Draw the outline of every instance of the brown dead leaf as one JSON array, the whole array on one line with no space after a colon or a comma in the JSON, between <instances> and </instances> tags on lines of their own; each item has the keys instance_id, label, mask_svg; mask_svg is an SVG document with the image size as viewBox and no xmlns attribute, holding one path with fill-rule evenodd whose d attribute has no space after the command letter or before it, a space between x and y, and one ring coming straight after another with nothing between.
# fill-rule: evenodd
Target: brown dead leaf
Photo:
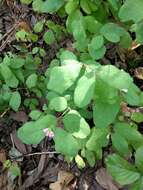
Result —
<instances>
[{"instance_id":1,"label":"brown dead leaf","mask_svg":"<svg viewBox=\"0 0 143 190\"><path fill-rule=\"evenodd\" d=\"M25 30L27 32L31 32L31 28L29 24L25 21L22 21L18 23L18 27L21 29Z\"/></svg>"},{"instance_id":2,"label":"brown dead leaf","mask_svg":"<svg viewBox=\"0 0 143 190\"><path fill-rule=\"evenodd\" d=\"M30 145L26 145L22 143L18 137L17 136L16 131L15 129L12 133L12 136L13 142L15 146L19 151L19 152L23 154L27 154L27 153L31 152L32 149Z\"/></svg>"},{"instance_id":3,"label":"brown dead leaf","mask_svg":"<svg viewBox=\"0 0 143 190\"><path fill-rule=\"evenodd\" d=\"M104 188L107 190L118 190L122 187L120 185L113 181L112 177L108 174L106 169L104 168L99 168L101 169L97 170L96 175L96 179L99 184Z\"/></svg>"},{"instance_id":4,"label":"brown dead leaf","mask_svg":"<svg viewBox=\"0 0 143 190\"><path fill-rule=\"evenodd\" d=\"M134 73L136 78L143 80L143 67L139 67L135 69Z\"/></svg>"},{"instance_id":5,"label":"brown dead leaf","mask_svg":"<svg viewBox=\"0 0 143 190\"><path fill-rule=\"evenodd\" d=\"M10 113L10 117L14 120L18 121L19 122L23 122L23 123L28 121L28 117L26 113L24 111L20 111L15 113L13 112Z\"/></svg>"},{"instance_id":6,"label":"brown dead leaf","mask_svg":"<svg viewBox=\"0 0 143 190\"><path fill-rule=\"evenodd\" d=\"M1 149L0 152L0 162L2 166L0 173L1 173L0 176L0 190L7 190L6 186L7 184L7 172L4 172L3 169L3 164L6 160L6 153L4 149Z\"/></svg>"},{"instance_id":7,"label":"brown dead leaf","mask_svg":"<svg viewBox=\"0 0 143 190\"><path fill-rule=\"evenodd\" d=\"M50 184L50 189L53 190L68 190L69 188L68 187L69 183L74 179L73 173L72 175L70 172L63 171L59 171L58 176L57 182L53 183Z\"/></svg>"},{"instance_id":8,"label":"brown dead leaf","mask_svg":"<svg viewBox=\"0 0 143 190\"><path fill-rule=\"evenodd\" d=\"M43 171L44 171L45 166L47 161L47 155L43 155L45 154L41 155L41 158L40 158L38 166L34 171L25 181L23 185L23 188L27 188L31 186L37 182L38 181L39 181Z\"/></svg>"}]
</instances>

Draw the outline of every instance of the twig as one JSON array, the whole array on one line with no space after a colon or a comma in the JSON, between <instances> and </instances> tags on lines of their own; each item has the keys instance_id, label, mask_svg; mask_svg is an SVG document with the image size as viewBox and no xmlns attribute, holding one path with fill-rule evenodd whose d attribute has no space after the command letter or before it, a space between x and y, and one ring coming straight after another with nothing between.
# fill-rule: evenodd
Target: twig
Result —
<instances>
[{"instance_id":1,"label":"twig","mask_svg":"<svg viewBox=\"0 0 143 190\"><path fill-rule=\"evenodd\" d=\"M24 157L28 157L38 155L42 155L55 154L59 154L59 153L55 151L51 152L47 151L48 152L39 152L27 154L23 155Z\"/></svg>"},{"instance_id":2,"label":"twig","mask_svg":"<svg viewBox=\"0 0 143 190\"><path fill-rule=\"evenodd\" d=\"M0 118L4 117L4 116L10 109L11 108L7 108L0 116Z\"/></svg>"}]
</instances>

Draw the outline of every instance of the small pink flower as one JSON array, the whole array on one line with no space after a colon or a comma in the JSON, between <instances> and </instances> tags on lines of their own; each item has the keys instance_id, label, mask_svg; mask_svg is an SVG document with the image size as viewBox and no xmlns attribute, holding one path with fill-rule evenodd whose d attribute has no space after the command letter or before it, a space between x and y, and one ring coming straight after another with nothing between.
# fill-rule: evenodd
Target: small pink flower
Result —
<instances>
[{"instance_id":1,"label":"small pink flower","mask_svg":"<svg viewBox=\"0 0 143 190\"><path fill-rule=\"evenodd\" d=\"M51 139L55 136L54 135L53 131L52 131L47 128L43 129L43 131L45 135L46 136L50 139Z\"/></svg>"}]
</instances>

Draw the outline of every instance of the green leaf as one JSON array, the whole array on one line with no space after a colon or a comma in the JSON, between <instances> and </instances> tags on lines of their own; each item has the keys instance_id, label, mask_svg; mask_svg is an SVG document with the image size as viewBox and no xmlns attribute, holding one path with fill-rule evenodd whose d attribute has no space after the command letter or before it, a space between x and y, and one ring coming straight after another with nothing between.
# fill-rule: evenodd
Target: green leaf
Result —
<instances>
[{"instance_id":1,"label":"green leaf","mask_svg":"<svg viewBox=\"0 0 143 190\"><path fill-rule=\"evenodd\" d=\"M113 133L111 136L113 148L114 147L119 153L120 154L123 156L124 156L128 155L129 151L128 143L127 143L126 139L119 134L117 133Z\"/></svg>"},{"instance_id":2,"label":"green leaf","mask_svg":"<svg viewBox=\"0 0 143 190\"><path fill-rule=\"evenodd\" d=\"M113 123L120 109L120 103L118 100L116 103L112 104L107 103L103 102L100 102L98 99L95 103L94 107L93 108L93 116L94 122L96 126L102 128L102 127L104 128L111 124L112 123Z\"/></svg>"},{"instance_id":3,"label":"green leaf","mask_svg":"<svg viewBox=\"0 0 143 190\"><path fill-rule=\"evenodd\" d=\"M69 1L68 1L65 7L65 9L66 13L70 15L75 9L76 11L77 6L78 8L79 0L71 0Z\"/></svg>"},{"instance_id":4,"label":"green leaf","mask_svg":"<svg viewBox=\"0 0 143 190\"><path fill-rule=\"evenodd\" d=\"M103 36L109 41L115 43L116 43L120 41L120 37L124 35L125 30L121 27L116 24L112 23L108 23L106 24L102 27L100 31Z\"/></svg>"},{"instance_id":5,"label":"green leaf","mask_svg":"<svg viewBox=\"0 0 143 190\"><path fill-rule=\"evenodd\" d=\"M56 128L55 133L54 142L55 140L55 147L56 151L61 153L67 156L75 157L77 154L79 150L79 146L77 140L69 133L62 129L58 128Z\"/></svg>"},{"instance_id":6,"label":"green leaf","mask_svg":"<svg viewBox=\"0 0 143 190\"><path fill-rule=\"evenodd\" d=\"M38 33L42 32L44 25L44 20L37 22L34 26L34 32Z\"/></svg>"},{"instance_id":7,"label":"green leaf","mask_svg":"<svg viewBox=\"0 0 143 190\"><path fill-rule=\"evenodd\" d=\"M79 113L73 110L72 110L67 114L65 115L63 119L64 127L67 131L73 134L73 136L78 137L76 138L80 138L82 139L87 137L90 133L90 129L88 124L85 120L85 119L80 116Z\"/></svg>"},{"instance_id":8,"label":"green leaf","mask_svg":"<svg viewBox=\"0 0 143 190\"><path fill-rule=\"evenodd\" d=\"M69 88L74 84L78 77L80 73L81 67L81 65L79 64L72 64L72 61L71 63L60 67L55 67L51 69L50 78L48 85L48 89L52 90L60 94L62 94Z\"/></svg>"},{"instance_id":9,"label":"green leaf","mask_svg":"<svg viewBox=\"0 0 143 190\"><path fill-rule=\"evenodd\" d=\"M86 144L86 147L88 150L96 152L98 150L106 146L107 146L108 142L108 132L109 134L108 128L102 129L104 128L98 128L94 127L92 130L92 133Z\"/></svg>"},{"instance_id":10,"label":"green leaf","mask_svg":"<svg viewBox=\"0 0 143 190\"><path fill-rule=\"evenodd\" d=\"M99 70L97 74L98 77L103 81L108 84L108 85L120 90L127 89L128 91L128 89L132 83L133 81L133 80L129 74L122 70L120 70L114 66L112 65L105 65L107 66L102 66Z\"/></svg>"},{"instance_id":11,"label":"green leaf","mask_svg":"<svg viewBox=\"0 0 143 190\"><path fill-rule=\"evenodd\" d=\"M62 65L66 64L66 60L77 60L76 56L70 51L66 50L62 52L60 56L61 63Z\"/></svg>"},{"instance_id":12,"label":"green leaf","mask_svg":"<svg viewBox=\"0 0 143 190\"><path fill-rule=\"evenodd\" d=\"M19 128L18 132L18 136L23 143L28 144L37 144L39 143L44 139L45 135L43 131L39 126L39 130L36 126L35 128L35 122L28 122L26 123L20 128Z\"/></svg>"},{"instance_id":13,"label":"green leaf","mask_svg":"<svg viewBox=\"0 0 143 190\"><path fill-rule=\"evenodd\" d=\"M32 110L29 115L29 118L30 116L32 120L38 120L42 114L42 112L38 110Z\"/></svg>"},{"instance_id":14,"label":"green leaf","mask_svg":"<svg viewBox=\"0 0 143 190\"><path fill-rule=\"evenodd\" d=\"M94 167L95 163L95 154L93 152L86 149L84 149L81 153L82 156L86 158L90 166L90 167Z\"/></svg>"},{"instance_id":15,"label":"green leaf","mask_svg":"<svg viewBox=\"0 0 143 190\"><path fill-rule=\"evenodd\" d=\"M122 7L120 9L119 14L119 18L124 22L133 20L131 21L134 21L136 23L142 20L143 18L143 13L142 9L143 5L143 1L141 0L135 0L137 1L131 0L126 0Z\"/></svg>"},{"instance_id":16,"label":"green leaf","mask_svg":"<svg viewBox=\"0 0 143 190\"><path fill-rule=\"evenodd\" d=\"M136 150L135 157L135 164L139 171L143 174L143 146L141 146Z\"/></svg>"},{"instance_id":17,"label":"green leaf","mask_svg":"<svg viewBox=\"0 0 143 190\"><path fill-rule=\"evenodd\" d=\"M104 43L104 39L102 35L98 35L98 36L93 37L91 41L91 44L90 44L92 48L93 46L94 50L98 50L99 49L102 47L103 47Z\"/></svg>"},{"instance_id":18,"label":"green leaf","mask_svg":"<svg viewBox=\"0 0 143 190\"><path fill-rule=\"evenodd\" d=\"M19 82L11 70L6 64L2 63L1 65L0 63L0 70L1 74L4 79L6 83L9 87L16 88L18 86Z\"/></svg>"},{"instance_id":19,"label":"green leaf","mask_svg":"<svg viewBox=\"0 0 143 190\"><path fill-rule=\"evenodd\" d=\"M54 34L52 30L47 30L49 31L45 32L44 37L43 37L45 42L46 42L47 45L51 45L55 40L55 38Z\"/></svg>"},{"instance_id":20,"label":"green leaf","mask_svg":"<svg viewBox=\"0 0 143 190\"><path fill-rule=\"evenodd\" d=\"M49 114L49 115L44 116L37 120L38 121L32 122L34 121L25 123L22 127L18 129L18 133L17 133L19 138L21 139L23 143L28 144L37 144L41 142L41 140L43 140L45 136L44 131L43 133L43 129L48 128L54 129L56 125L56 118L52 115Z\"/></svg>"},{"instance_id":21,"label":"green leaf","mask_svg":"<svg viewBox=\"0 0 143 190\"><path fill-rule=\"evenodd\" d=\"M136 181L131 187L131 190L142 190L143 188L143 177L142 177Z\"/></svg>"},{"instance_id":22,"label":"green leaf","mask_svg":"<svg viewBox=\"0 0 143 190\"><path fill-rule=\"evenodd\" d=\"M99 49L95 49L96 46L93 44L89 44L88 46L88 50L90 55L93 59L98 60L104 57L104 56L106 52L106 48L107 47L103 46Z\"/></svg>"},{"instance_id":23,"label":"green leaf","mask_svg":"<svg viewBox=\"0 0 143 190\"><path fill-rule=\"evenodd\" d=\"M139 22L141 23L137 23L136 30L135 28L136 35L136 39L138 43L143 44L143 22Z\"/></svg>"},{"instance_id":24,"label":"green leaf","mask_svg":"<svg viewBox=\"0 0 143 190\"><path fill-rule=\"evenodd\" d=\"M116 123L116 125L114 127L115 132L118 134L119 134L127 140L129 144L131 144L135 149L140 146L143 145L143 138L141 134L140 135L140 131L139 133L136 128L133 127L127 123Z\"/></svg>"},{"instance_id":25,"label":"green leaf","mask_svg":"<svg viewBox=\"0 0 143 190\"><path fill-rule=\"evenodd\" d=\"M143 122L143 113L139 112L135 112L131 114L131 119L136 122L139 123Z\"/></svg>"},{"instance_id":26,"label":"green leaf","mask_svg":"<svg viewBox=\"0 0 143 190\"><path fill-rule=\"evenodd\" d=\"M101 27L102 27L102 24L100 22L95 19L95 17L91 16L84 16L85 29L91 33L98 35L99 35Z\"/></svg>"},{"instance_id":27,"label":"green leaf","mask_svg":"<svg viewBox=\"0 0 143 190\"><path fill-rule=\"evenodd\" d=\"M132 39L129 33L130 32L124 32L124 34L125 35L121 36L119 45L122 47L127 49L127 48L131 47L132 41Z\"/></svg>"},{"instance_id":28,"label":"green leaf","mask_svg":"<svg viewBox=\"0 0 143 190\"><path fill-rule=\"evenodd\" d=\"M32 74L27 78L26 83L26 84L28 88L32 88L36 86L37 80L37 74Z\"/></svg>"},{"instance_id":29,"label":"green leaf","mask_svg":"<svg viewBox=\"0 0 143 190\"><path fill-rule=\"evenodd\" d=\"M53 0L55 1L51 0L44 0L46 1L40 0L34 0L33 3L33 7L34 11L37 11L43 13L51 13L51 14L55 12L63 6L64 2L64 0Z\"/></svg>"},{"instance_id":30,"label":"green leaf","mask_svg":"<svg viewBox=\"0 0 143 190\"><path fill-rule=\"evenodd\" d=\"M75 89L74 96L74 101L75 105L76 105L81 108L87 106L90 102L93 97L95 84L95 73L93 72L89 72L91 73L88 73L83 76L79 79Z\"/></svg>"},{"instance_id":31,"label":"green leaf","mask_svg":"<svg viewBox=\"0 0 143 190\"><path fill-rule=\"evenodd\" d=\"M63 97L55 97L54 99L53 97L49 104L50 109L54 109L55 111L60 112L64 111L67 107L68 105L67 104L67 100Z\"/></svg>"},{"instance_id":32,"label":"green leaf","mask_svg":"<svg viewBox=\"0 0 143 190\"><path fill-rule=\"evenodd\" d=\"M19 108L21 103L21 97L19 93L20 92L13 92L11 97L10 100L9 104L11 108L15 111L18 111Z\"/></svg>"},{"instance_id":33,"label":"green leaf","mask_svg":"<svg viewBox=\"0 0 143 190\"><path fill-rule=\"evenodd\" d=\"M108 171L117 182L122 185L126 185L131 184L136 181L140 178L140 174L137 171L135 167L130 164L125 160L120 157L119 155L114 154L109 156L108 156L106 160L106 163Z\"/></svg>"},{"instance_id":34,"label":"green leaf","mask_svg":"<svg viewBox=\"0 0 143 190\"><path fill-rule=\"evenodd\" d=\"M88 3L88 1L82 0L80 0L80 5L83 11L87 14L91 14L92 11Z\"/></svg>"}]
</instances>

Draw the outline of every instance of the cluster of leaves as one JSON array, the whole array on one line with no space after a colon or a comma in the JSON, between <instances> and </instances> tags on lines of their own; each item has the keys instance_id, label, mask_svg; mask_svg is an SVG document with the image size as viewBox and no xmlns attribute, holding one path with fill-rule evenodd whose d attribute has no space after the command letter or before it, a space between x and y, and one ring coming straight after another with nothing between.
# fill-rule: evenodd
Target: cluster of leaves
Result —
<instances>
[{"instance_id":1,"label":"cluster of leaves","mask_svg":"<svg viewBox=\"0 0 143 190\"><path fill-rule=\"evenodd\" d=\"M120 0L71 0L67 1L63 0L21 0L21 2L28 5L32 3L33 10L42 13L56 13L62 17L66 17L66 29L62 26L56 24L51 21L40 20L35 24L33 33L22 30L17 32L16 36L18 40L34 42L38 40L38 34L43 34L43 39L48 46L59 40L63 32L73 35L74 41L73 45L76 53L61 49L57 55L56 59L52 60L46 72L42 75L38 74L38 69L41 62L41 57L45 56L46 52L41 47L34 47L31 53L26 52L24 57L16 55L7 54L0 64L0 85L1 89L0 96L0 109L3 110L9 105L15 112L19 109L21 102L21 96L28 93L29 98L24 99L24 105L29 107L31 111L29 115L31 120L23 125L18 131L18 136L25 144L39 144L46 136L45 130L53 131L56 151L65 155L67 160L75 160L79 167L83 168L86 162L91 166L95 165L96 161L103 158L103 147L111 147L114 154L108 155L105 161L108 170L114 179L122 185L131 185L132 190L143 190L143 161L142 157L143 151L143 136L138 130L138 123L143 122L143 114L139 112L131 113L127 116L122 109L122 105L125 104L138 107L143 106L143 94L139 88L135 85L131 76L126 72L111 65L101 66L99 60L103 58L106 52L106 45L109 43L115 43L124 48L129 48L133 41L131 33L135 33L137 43L143 44L143 13L142 9L143 5L143 0L125 0L124 3ZM30 97L34 94L38 97L45 97L47 102L40 111L36 108L38 104L36 99ZM131 158L132 154L135 162L131 164L126 160ZM19 93L19 89L24 87L23 95ZM44 32L44 26L48 28Z\"/></svg>"}]
</instances>

